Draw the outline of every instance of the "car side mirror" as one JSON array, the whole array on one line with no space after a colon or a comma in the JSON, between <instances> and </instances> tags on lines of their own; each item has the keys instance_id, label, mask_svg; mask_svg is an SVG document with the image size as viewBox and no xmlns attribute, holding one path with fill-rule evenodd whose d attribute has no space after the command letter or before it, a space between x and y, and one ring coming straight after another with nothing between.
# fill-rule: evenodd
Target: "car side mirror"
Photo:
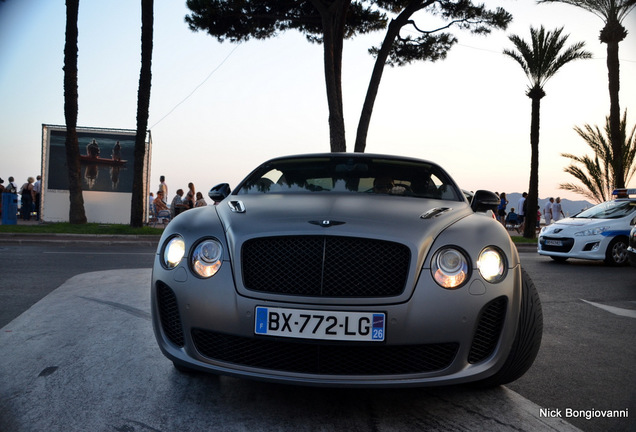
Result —
<instances>
[{"instance_id":1,"label":"car side mirror","mask_svg":"<svg viewBox=\"0 0 636 432\"><path fill-rule=\"evenodd\" d=\"M216 203L223 201L231 192L231 189L228 183L222 183L215 186L209 191L208 196Z\"/></svg>"},{"instance_id":2,"label":"car side mirror","mask_svg":"<svg viewBox=\"0 0 636 432\"><path fill-rule=\"evenodd\" d=\"M471 203L471 207L474 212L485 212L489 210L496 212L501 200L497 195L492 192L484 190L479 190L475 192L475 193Z\"/></svg>"}]
</instances>

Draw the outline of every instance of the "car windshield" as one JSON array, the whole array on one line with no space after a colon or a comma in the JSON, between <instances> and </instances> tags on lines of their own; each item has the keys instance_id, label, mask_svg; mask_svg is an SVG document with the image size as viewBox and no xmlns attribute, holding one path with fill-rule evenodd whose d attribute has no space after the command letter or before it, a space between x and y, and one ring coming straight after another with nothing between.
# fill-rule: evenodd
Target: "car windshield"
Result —
<instances>
[{"instance_id":1,"label":"car windshield","mask_svg":"<svg viewBox=\"0 0 636 432\"><path fill-rule=\"evenodd\" d=\"M444 171L436 165L422 161L368 157L319 156L309 157L281 159L268 162L257 169L238 186L237 194L341 193L370 193L458 201L463 201L463 197L454 183Z\"/></svg>"},{"instance_id":2,"label":"car windshield","mask_svg":"<svg viewBox=\"0 0 636 432\"><path fill-rule=\"evenodd\" d=\"M603 219L616 219L621 218L630 214L636 209L636 202L630 201L609 201L604 203L597 205L574 216L574 218Z\"/></svg>"}]
</instances>

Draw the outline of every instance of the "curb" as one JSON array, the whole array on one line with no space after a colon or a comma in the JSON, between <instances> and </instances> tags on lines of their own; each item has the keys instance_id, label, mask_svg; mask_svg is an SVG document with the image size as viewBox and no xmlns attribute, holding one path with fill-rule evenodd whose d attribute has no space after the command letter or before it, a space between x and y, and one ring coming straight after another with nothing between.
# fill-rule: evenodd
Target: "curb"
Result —
<instances>
[{"instance_id":1,"label":"curb","mask_svg":"<svg viewBox=\"0 0 636 432\"><path fill-rule=\"evenodd\" d=\"M71 244L94 245L113 245L132 244L144 246L158 246L161 235L125 235L71 234L42 234L20 233L0 233L0 244L11 244L24 245L42 243Z\"/></svg>"}]
</instances>

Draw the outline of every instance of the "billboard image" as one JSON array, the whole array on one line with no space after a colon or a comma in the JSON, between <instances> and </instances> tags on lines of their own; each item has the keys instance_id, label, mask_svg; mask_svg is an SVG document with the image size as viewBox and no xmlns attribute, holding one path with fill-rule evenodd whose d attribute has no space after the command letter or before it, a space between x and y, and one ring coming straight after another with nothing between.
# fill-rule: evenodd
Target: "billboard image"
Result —
<instances>
[{"instance_id":1,"label":"billboard image","mask_svg":"<svg viewBox=\"0 0 636 432\"><path fill-rule=\"evenodd\" d=\"M136 131L127 129L113 129L77 127L82 182L81 186L87 222L128 224L130 219L134 174L134 152ZM69 190L68 169L66 159L66 127L43 124L42 143L42 192L41 219L46 222L65 222L69 220ZM150 172L151 144L150 131L147 135L145 156L143 163L143 193L146 201L148 194L148 185Z\"/></svg>"},{"instance_id":2,"label":"billboard image","mask_svg":"<svg viewBox=\"0 0 636 432\"><path fill-rule=\"evenodd\" d=\"M82 131L78 128L78 139L80 155L82 182L82 190L87 191L118 192L132 193L134 159L135 131ZM66 130L59 130L51 129L49 135L49 151L48 188L54 190L68 190L68 173L65 150Z\"/></svg>"}]
</instances>

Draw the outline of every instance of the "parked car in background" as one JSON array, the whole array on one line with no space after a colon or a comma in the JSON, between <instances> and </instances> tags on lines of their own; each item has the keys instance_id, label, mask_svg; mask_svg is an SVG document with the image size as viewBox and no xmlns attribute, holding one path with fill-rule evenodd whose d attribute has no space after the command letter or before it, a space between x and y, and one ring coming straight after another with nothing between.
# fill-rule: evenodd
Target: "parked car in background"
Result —
<instances>
[{"instance_id":1,"label":"parked car in background","mask_svg":"<svg viewBox=\"0 0 636 432\"><path fill-rule=\"evenodd\" d=\"M228 184L214 186L209 195L218 205L192 209L174 218L164 231L156 254L151 283L152 322L160 349L178 370L198 371L291 384L348 387L426 386L473 382L486 386L505 384L522 376L535 360L542 338L542 309L535 286L521 265L516 249L504 227L489 215L500 201L492 192L476 191L470 203L446 171L432 162L411 158L364 154L333 153L284 157L265 162L245 178L232 192Z\"/></svg>"},{"instance_id":2,"label":"parked car in background","mask_svg":"<svg viewBox=\"0 0 636 432\"><path fill-rule=\"evenodd\" d=\"M616 199L599 204L572 217L560 220L542 229L539 236L538 247L538 254L549 256L558 261L564 261L570 258L576 258L592 260L602 260L609 265L626 265L628 261L628 246L630 231L636 223L636 189L620 189L613 192Z\"/></svg>"}]
</instances>

